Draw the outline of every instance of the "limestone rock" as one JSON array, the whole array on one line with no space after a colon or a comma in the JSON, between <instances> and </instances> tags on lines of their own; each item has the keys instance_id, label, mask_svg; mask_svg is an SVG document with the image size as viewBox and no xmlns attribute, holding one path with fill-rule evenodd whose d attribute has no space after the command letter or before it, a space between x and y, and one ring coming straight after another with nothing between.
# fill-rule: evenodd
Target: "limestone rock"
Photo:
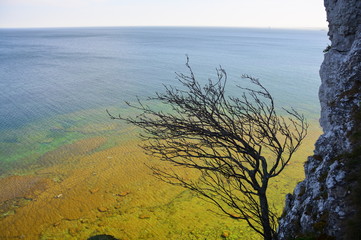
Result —
<instances>
[{"instance_id":1,"label":"limestone rock","mask_svg":"<svg viewBox=\"0 0 361 240\"><path fill-rule=\"evenodd\" d=\"M141 214L140 216L139 214L139 219L149 219L150 217L150 215L146 214Z\"/></svg>"},{"instance_id":2,"label":"limestone rock","mask_svg":"<svg viewBox=\"0 0 361 240\"><path fill-rule=\"evenodd\" d=\"M230 235L230 231L225 230L225 231L222 232L221 237L224 238L228 238Z\"/></svg>"},{"instance_id":3,"label":"limestone rock","mask_svg":"<svg viewBox=\"0 0 361 240\"><path fill-rule=\"evenodd\" d=\"M108 210L108 208L104 207L98 207L98 211L101 212L107 212Z\"/></svg>"},{"instance_id":4,"label":"limestone rock","mask_svg":"<svg viewBox=\"0 0 361 240\"><path fill-rule=\"evenodd\" d=\"M286 197L286 203L283 215L279 223L279 239L290 239L311 233L316 236L329 236L339 240L353 238L347 238L347 230L345 230L345 220L354 217L356 207L352 205L351 196L353 187L356 183L346 178L353 170L348 163L347 157L360 147L361 137L355 142L355 135L360 134L361 118L354 117L356 113L360 113L361 93L361 0L325 0L325 4L329 26L329 37L331 41L331 47L325 55L320 71L321 83L319 94L321 106L321 116L320 123L325 133L316 141L314 156L309 157L305 165L305 180L296 187L293 194Z\"/></svg>"},{"instance_id":5,"label":"limestone rock","mask_svg":"<svg viewBox=\"0 0 361 240\"><path fill-rule=\"evenodd\" d=\"M96 194L95 193L99 192L100 189L98 188L93 188L95 189L91 189L88 191L92 194Z\"/></svg>"},{"instance_id":6,"label":"limestone rock","mask_svg":"<svg viewBox=\"0 0 361 240\"><path fill-rule=\"evenodd\" d=\"M115 195L122 197L126 196L131 193L129 192L131 191L125 191L121 192Z\"/></svg>"}]
</instances>

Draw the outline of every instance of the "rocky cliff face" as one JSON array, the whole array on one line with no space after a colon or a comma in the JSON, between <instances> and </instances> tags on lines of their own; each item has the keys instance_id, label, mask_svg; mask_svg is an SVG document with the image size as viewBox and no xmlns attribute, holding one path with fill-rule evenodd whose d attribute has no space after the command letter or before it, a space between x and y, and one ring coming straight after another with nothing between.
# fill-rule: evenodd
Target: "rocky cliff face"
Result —
<instances>
[{"instance_id":1,"label":"rocky cliff face","mask_svg":"<svg viewBox=\"0 0 361 240\"><path fill-rule=\"evenodd\" d=\"M322 83L319 92L321 107L321 115L320 122L324 133L318 140L315 146L314 156L309 157L305 165L306 179L298 185L292 194L287 195L284 213L280 221L279 239L291 239L308 236L317 239L361 239L360 211L361 199L360 181L361 169L361 112L360 108L361 100L361 0L324 0L329 26L329 36L331 44L320 70L320 75Z\"/></svg>"}]
</instances>

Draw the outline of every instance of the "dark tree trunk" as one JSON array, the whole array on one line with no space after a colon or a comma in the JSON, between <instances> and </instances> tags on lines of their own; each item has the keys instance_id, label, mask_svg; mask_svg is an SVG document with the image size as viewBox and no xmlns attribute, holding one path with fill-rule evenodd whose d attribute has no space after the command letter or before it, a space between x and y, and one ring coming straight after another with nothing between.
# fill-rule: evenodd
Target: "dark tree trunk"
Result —
<instances>
[{"instance_id":1,"label":"dark tree trunk","mask_svg":"<svg viewBox=\"0 0 361 240\"><path fill-rule=\"evenodd\" d=\"M266 191L261 191L259 194L260 205L261 211L261 218L264 236L264 240L274 240L274 232L271 226L270 221L269 207L267 198L266 193Z\"/></svg>"}]
</instances>

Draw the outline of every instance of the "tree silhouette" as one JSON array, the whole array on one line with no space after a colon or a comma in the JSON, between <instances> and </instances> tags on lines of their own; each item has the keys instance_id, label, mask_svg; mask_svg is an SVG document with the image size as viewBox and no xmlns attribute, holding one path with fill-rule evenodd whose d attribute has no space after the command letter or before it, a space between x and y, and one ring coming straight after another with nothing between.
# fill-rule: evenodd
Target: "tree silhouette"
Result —
<instances>
[{"instance_id":1,"label":"tree silhouette","mask_svg":"<svg viewBox=\"0 0 361 240\"><path fill-rule=\"evenodd\" d=\"M160 179L168 183L181 186L197 193L202 197L216 205L223 213L235 219L244 219L252 229L261 235L267 240L276 239L276 229L277 219L275 213L270 209L267 197L267 190L270 179L279 175L290 161L292 156L299 147L307 132L308 125L304 117L293 109L285 111L289 117L277 115L273 98L269 92L256 78L246 75L242 77L249 80L252 88L237 86L243 93L238 97L225 96L225 88L227 81L227 74L223 68L217 69L217 81L210 80L203 86L197 81L191 68L188 57L186 65L189 71L189 75L177 74L177 78L182 87L165 86L165 93L159 93L147 99L164 105L163 110L156 110L154 106L138 99L136 104L126 103L141 113L135 117L113 116L108 112L111 118L123 120L144 130L140 136L144 141L143 147L146 153L161 160L171 164L173 168L150 166L154 174ZM196 169L199 173L199 179L189 179L182 176L174 167Z\"/></svg>"}]
</instances>

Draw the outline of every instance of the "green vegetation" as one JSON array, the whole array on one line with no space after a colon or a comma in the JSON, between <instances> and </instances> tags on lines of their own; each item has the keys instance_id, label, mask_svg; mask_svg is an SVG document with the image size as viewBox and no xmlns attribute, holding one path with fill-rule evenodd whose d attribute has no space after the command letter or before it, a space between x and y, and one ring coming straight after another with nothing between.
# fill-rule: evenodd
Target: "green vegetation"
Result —
<instances>
[{"instance_id":1,"label":"green vegetation","mask_svg":"<svg viewBox=\"0 0 361 240\"><path fill-rule=\"evenodd\" d=\"M330 51L331 50L331 46L329 44L323 51L323 53L326 53Z\"/></svg>"}]
</instances>

